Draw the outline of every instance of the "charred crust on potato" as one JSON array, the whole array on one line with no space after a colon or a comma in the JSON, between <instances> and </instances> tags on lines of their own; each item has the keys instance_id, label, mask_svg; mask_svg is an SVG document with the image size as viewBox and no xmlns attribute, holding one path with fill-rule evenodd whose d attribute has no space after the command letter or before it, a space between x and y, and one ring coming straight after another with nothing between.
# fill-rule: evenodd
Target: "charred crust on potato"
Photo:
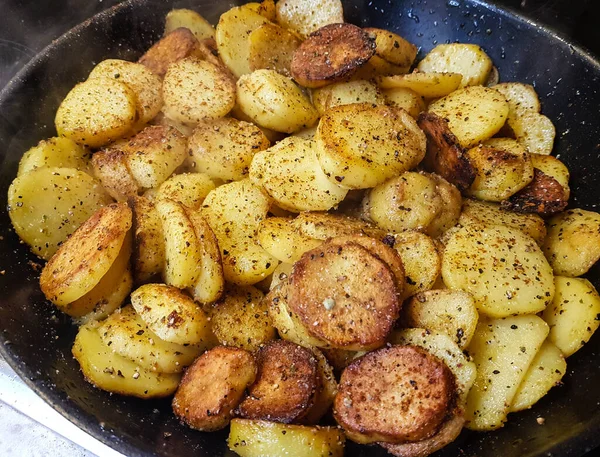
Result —
<instances>
[{"instance_id":1,"label":"charred crust on potato","mask_svg":"<svg viewBox=\"0 0 600 457\"><path fill-rule=\"evenodd\" d=\"M536 213L543 216L551 215L564 210L568 203L567 193L564 187L553 177L534 167L534 176L533 181L524 188L506 200L501 202L501 207L512 211L524 213Z\"/></svg>"},{"instance_id":2,"label":"charred crust on potato","mask_svg":"<svg viewBox=\"0 0 600 457\"><path fill-rule=\"evenodd\" d=\"M151 47L139 60L138 62L148 68L156 74L162 77L166 74L167 69L169 65L182 59L193 55L197 52L199 42L191 31L184 27L180 27L165 36Z\"/></svg>"}]
</instances>

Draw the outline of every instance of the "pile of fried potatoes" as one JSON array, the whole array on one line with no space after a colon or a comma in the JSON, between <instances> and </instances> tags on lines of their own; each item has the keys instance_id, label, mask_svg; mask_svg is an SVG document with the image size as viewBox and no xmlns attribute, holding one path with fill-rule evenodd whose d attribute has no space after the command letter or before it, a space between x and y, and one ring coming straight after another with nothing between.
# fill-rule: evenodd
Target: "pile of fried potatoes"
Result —
<instances>
[{"instance_id":1,"label":"pile of fried potatoes","mask_svg":"<svg viewBox=\"0 0 600 457\"><path fill-rule=\"evenodd\" d=\"M44 140L24 154L8 193L9 214L17 234L46 263L39 280L44 296L81 325L72 349L86 379L101 390L144 398L173 396L173 412L189 427L206 432L230 426L229 447L241 456L342 456L345 440L379 445L395 456L424 457L453 441L464 427L481 432L502 427L509 413L529 408L562 380L568 358L587 342L600 324L600 297L590 282L582 277L600 257L600 213L569 208L569 170L552 154L555 131L531 85L499 81L491 60L477 44L439 44L416 64L417 47L391 31L345 24L340 0L266 0L235 7L222 14L215 28L195 11L180 9L168 13L164 36L136 62L106 59L68 93L55 114L57 137Z\"/></svg>"}]
</instances>

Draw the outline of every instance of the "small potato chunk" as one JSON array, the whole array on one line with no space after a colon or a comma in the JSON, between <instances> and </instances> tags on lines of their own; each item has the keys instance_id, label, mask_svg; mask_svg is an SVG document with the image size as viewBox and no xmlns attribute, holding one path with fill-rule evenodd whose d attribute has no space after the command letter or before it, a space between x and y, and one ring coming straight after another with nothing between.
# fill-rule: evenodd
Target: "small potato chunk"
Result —
<instances>
[{"instance_id":1,"label":"small potato chunk","mask_svg":"<svg viewBox=\"0 0 600 457\"><path fill-rule=\"evenodd\" d=\"M164 77L170 65L190 56L196 55L198 45L198 41L192 32L187 27L180 27L171 31L156 43L137 61L148 68L160 77Z\"/></svg>"},{"instance_id":2,"label":"small potato chunk","mask_svg":"<svg viewBox=\"0 0 600 457\"><path fill-rule=\"evenodd\" d=\"M507 123L514 133L516 139L532 153L547 155L551 154L553 147L556 134L556 130L551 120L547 116L531 111L521 113L516 116L508 118Z\"/></svg>"},{"instance_id":3,"label":"small potato chunk","mask_svg":"<svg viewBox=\"0 0 600 457\"><path fill-rule=\"evenodd\" d=\"M332 182L351 189L361 189L373 187L416 166L424 158L427 140L413 118L403 110L389 106L364 104L339 105L329 110L320 120L315 138L317 145L317 153L322 169Z\"/></svg>"},{"instance_id":4,"label":"small potato chunk","mask_svg":"<svg viewBox=\"0 0 600 457\"><path fill-rule=\"evenodd\" d=\"M249 66L252 71L262 69L274 70L288 77L292 76L290 70L294 53L301 44L302 41L293 33L275 24L269 23L265 23L251 32L248 37L249 41Z\"/></svg>"},{"instance_id":5,"label":"small potato chunk","mask_svg":"<svg viewBox=\"0 0 600 457\"><path fill-rule=\"evenodd\" d=\"M46 298L62 308L81 297L94 288L107 272L118 256L132 223L132 213L126 203L117 203L99 209L68 238L43 268L40 278L40 286Z\"/></svg>"},{"instance_id":6,"label":"small potato chunk","mask_svg":"<svg viewBox=\"0 0 600 457\"><path fill-rule=\"evenodd\" d=\"M445 363L417 346L406 345L382 348L369 353L353 362L343 371L334 405L334 417L351 439L360 443L382 442L399 443L406 441L417 441L433 434L443 421L456 394L454 376Z\"/></svg>"},{"instance_id":7,"label":"small potato chunk","mask_svg":"<svg viewBox=\"0 0 600 457\"><path fill-rule=\"evenodd\" d=\"M569 185L570 173L567 167L558 159L550 155L530 154L533 167L541 171L545 174L555 179L564 189L565 198L568 199L570 195L570 189Z\"/></svg>"},{"instance_id":8,"label":"small potato chunk","mask_svg":"<svg viewBox=\"0 0 600 457\"><path fill-rule=\"evenodd\" d=\"M592 336L600 324L598 317L600 313L600 297L594 287L587 279L556 276L555 281L556 292L553 302L547 307L542 316L550 327L549 340L557 346L567 358L580 349Z\"/></svg>"},{"instance_id":9,"label":"small potato chunk","mask_svg":"<svg viewBox=\"0 0 600 457\"><path fill-rule=\"evenodd\" d=\"M165 341L181 345L197 345L208 347L214 342L209 318L193 300L176 288L162 284L146 284L135 290L131 295L131 304L140 317L157 336Z\"/></svg>"},{"instance_id":10,"label":"small potato chunk","mask_svg":"<svg viewBox=\"0 0 600 457\"><path fill-rule=\"evenodd\" d=\"M466 427L478 431L493 430L503 426L513 400L536 354L542 345L548 334L548 325L540 318L534 315L526 315L497 319L480 319L474 336L467 350L477 366L477 376L468 396L465 416L467 420Z\"/></svg>"},{"instance_id":11,"label":"small potato chunk","mask_svg":"<svg viewBox=\"0 0 600 457\"><path fill-rule=\"evenodd\" d=\"M541 105L537 94L533 86L526 84L515 82L507 82L505 83L497 84L490 87L504 95L509 104L510 113L511 117L527 112L534 112L539 113L541 109Z\"/></svg>"},{"instance_id":12,"label":"small potato chunk","mask_svg":"<svg viewBox=\"0 0 600 457\"><path fill-rule=\"evenodd\" d=\"M280 132L292 133L303 128L310 127L318 120L318 113L299 87L290 79L274 71L275 70L257 70L248 75L241 76L237 83L237 101L242 111L260 126Z\"/></svg>"},{"instance_id":13,"label":"small potato chunk","mask_svg":"<svg viewBox=\"0 0 600 457\"><path fill-rule=\"evenodd\" d=\"M316 88L340 81L351 76L375 54L376 43L375 37L355 25L344 23L337 23L327 25L310 34L295 52L291 64L291 74L295 81L303 87Z\"/></svg>"},{"instance_id":14,"label":"small potato chunk","mask_svg":"<svg viewBox=\"0 0 600 457\"><path fill-rule=\"evenodd\" d=\"M551 215L559 212L565 209L568 203L568 199L569 191L562 186L558 180L534 167L533 179L529 184L506 200L502 201L502 206L508 209L519 212L528 213L536 213L542 215Z\"/></svg>"},{"instance_id":15,"label":"small potato chunk","mask_svg":"<svg viewBox=\"0 0 600 457\"><path fill-rule=\"evenodd\" d=\"M269 342L258 350L256 357L258 369L255 383L249 388L248 395L240 404L238 408L239 415L244 418L265 420L266 419L284 423L290 423L301 420L307 414L314 403L316 394L319 388L318 365L317 360L311 350L281 339Z\"/></svg>"},{"instance_id":16,"label":"small potato chunk","mask_svg":"<svg viewBox=\"0 0 600 457\"><path fill-rule=\"evenodd\" d=\"M468 346L475 331L478 320L478 314L473 297L467 292L456 290L442 289L444 290L431 290L419 293L413 296L403 308L403 322L407 327L422 328L445 334L452 338L462 350Z\"/></svg>"},{"instance_id":17,"label":"small potato chunk","mask_svg":"<svg viewBox=\"0 0 600 457\"><path fill-rule=\"evenodd\" d=\"M129 204L133 212L133 229L135 238L132 262L133 270L136 283L143 283L162 273L165 262L165 253L164 238L161 220L153 202L144 197L136 197L129 200Z\"/></svg>"},{"instance_id":18,"label":"small potato chunk","mask_svg":"<svg viewBox=\"0 0 600 457\"><path fill-rule=\"evenodd\" d=\"M291 29L305 37L325 26L329 24L344 23L342 2L339 0L320 0L309 2L301 0L281 0L276 3L276 14L277 22L284 27Z\"/></svg>"},{"instance_id":19,"label":"small potato chunk","mask_svg":"<svg viewBox=\"0 0 600 457\"><path fill-rule=\"evenodd\" d=\"M336 106L359 103L384 104L384 98L379 91L376 85L372 81L359 80L354 81L342 82L323 87L312 92L312 101L321 116L323 116L327 110Z\"/></svg>"},{"instance_id":20,"label":"small potato chunk","mask_svg":"<svg viewBox=\"0 0 600 457\"><path fill-rule=\"evenodd\" d=\"M232 420L228 442L229 449L242 457L272 457L283 455L290 457L343 457L344 453L345 436L338 427L314 427L299 425L291 425L259 420L250 420L237 418Z\"/></svg>"},{"instance_id":21,"label":"small potato chunk","mask_svg":"<svg viewBox=\"0 0 600 457\"><path fill-rule=\"evenodd\" d=\"M275 329L272 324L268 311L267 303L263 300L264 294L256 288L251 286L233 286L227 290L222 301L215 305L211 317L212 329L221 345L238 347L252 352L258 350L262 345L275 338Z\"/></svg>"},{"instance_id":22,"label":"small potato chunk","mask_svg":"<svg viewBox=\"0 0 600 457\"><path fill-rule=\"evenodd\" d=\"M108 59L97 64L89 75L89 79L100 78L112 78L125 84L134 92L136 99L136 108L138 115L138 122L143 125L149 122L159 113L162 106L162 99L161 88L162 82L161 78L145 66L141 64L117 59Z\"/></svg>"},{"instance_id":23,"label":"small potato chunk","mask_svg":"<svg viewBox=\"0 0 600 457\"><path fill-rule=\"evenodd\" d=\"M104 344L93 322L80 327L72 348L73 355L80 365L83 374L86 380L96 387L105 391L142 398L148 398L165 397L173 394L177 389L181 376L176 374L159 373L143 369L136 363L115 353L111 348Z\"/></svg>"},{"instance_id":24,"label":"small potato chunk","mask_svg":"<svg viewBox=\"0 0 600 457\"><path fill-rule=\"evenodd\" d=\"M461 87L479 85L483 85L487 79L492 69L492 62L488 55L478 45L461 43L439 44L433 49L418 63L418 70L426 73L437 72L442 72L457 73L462 75Z\"/></svg>"},{"instance_id":25,"label":"small potato chunk","mask_svg":"<svg viewBox=\"0 0 600 457\"><path fill-rule=\"evenodd\" d=\"M556 275L575 277L585 274L600 258L600 214L582 209L571 209L555 216L548 221L548 233L543 248L545 254Z\"/></svg>"},{"instance_id":26,"label":"small potato chunk","mask_svg":"<svg viewBox=\"0 0 600 457\"><path fill-rule=\"evenodd\" d=\"M189 9L172 9L167 15L165 21L165 28L164 35L166 36L175 30L182 27L191 31L198 41L201 41L208 38L214 38L215 30L211 24L197 12Z\"/></svg>"},{"instance_id":27,"label":"small potato chunk","mask_svg":"<svg viewBox=\"0 0 600 457\"><path fill-rule=\"evenodd\" d=\"M497 225L487 226L468 225L457 230L450 235L446 243L442 263L442 273L444 282L449 288L467 291L473 295L479 312L492 317L503 317L519 314L537 313L544 310L551 301L554 294L553 272L542 252L533 239L516 229Z\"/></svg>"},{"instance_id":28,"label":"small potato chunk","mask_svg":"<svg viewBox=\"0 0 600 457\"><path fill-rule=\"evenodd\" d=\"M412 65L416 57L418 51L417 47L400 36L392 32L387 30L369 27L364 29L367 32L376 36L376 55L380 57L386 61L403 68L408 71Z\"/></svg>"},{"instance_id":29,"label":"small potato chunk","mask_svg":"<svg viewBox=\"0 0 600 457\"><path fill-rule=\"evenodd\" d=\"M324 241L330 238L348 235L359 234L381 240L385 238L386 232L376 227L369 222L345 215L317 212L302 212L295 218L293 223L300 231L305 236L318 240Z\"/></svg>"},{"instance_id":30,"label":"small potato chunk","mask_svg":"<svg viewBox=\"0 0 600 457\"><path fill-rule=\"evenodd\" d=\"M405 88L412 90L419 95L426 98L433 98L444 97L453 92L460 86L462 79L462 75L457 73L425 73L415 72L403 75L383 76L377 79L379 86L383 89Z\"/></svg>"},{"instance_id":31,"label":"small potato chunk","mask_svg":"<svg viewBox=\"0 0 600 457\"><path fill-rule=\"evenodd\" d=\"M128 167L128 153L119 148L113 147L98 151L93 154L91 161L93 169L94 175L100 182L107 193L117 201L124 201L131 197L135 197L141 189Z\"/></svg>"},{"instance_id":32,"label":"small potato chunk","mask_svg":"<svg viewBox=\"0 0 600 457\"><path fill-rule=\"evenodd\" d=\"M567 366L564 355L559 348L549 341L547 339L541 347L532 362L520 385L511 405L510 412L515 412L531 408L538 401L553 387L559 385L562 378L566 373Z\"/></svg>"},{"instance_id":33,"label":"small potato chunk","mask_svg":"<svg viewBox=\"0 0 600 457\"><path fill-rule=\"evenodd\" d=\"M413 118L417 119L420 113L425 110L425 104L422 97L414 91L408 88L398 87L399 88L386 89L382 91L387 103L391 104L408 112Z\"/></svg>"},{"instance_id":34,"label":"small potato chunk","mask_svg":"<svg viewBox=\"0 0 600 457\"><path fill-rule=\"evenodd\" d=\"M345 197L348 190L337 185L330 181L321 169L317 155L315 142L297 137L288 137L266 150L256 153L253 157L249 172L250 180L257 186L265 190L280 208L293 212L310 211L326 211L338 205Z\"/></svg>"},{"instance_id":35,"label":"small potato chunk","mask_svg":"<svg viewBox=\"0 0 600 457\"><path fill-rule=\"evenodd\" d=\"M215 184L207 174L201 173L186 173L175 175L163 182L158 189L156 199L166 198L178 202L193 210L199 209L209 192L215 188Z\"/></svg>"},{"instance_id":36,"label":"small potato chunk","mask_svg":"<svg viewBox=\"0 0 600 457\"><path fill-rule=\"evenodd\" d=\"M172 405L175 415L193 429L204 431L212 431L224 428L228 425L233 415L233 411L238 405L247 388L254 382L257 370L256 364L251 354L242 349L225 347L216 347L202 354L186 372L173 399Z\"/></svg>"},{"instance_id":37,"label":"small potato chunk","mask_svg":"<svg viewBox=\"0 0 600 457\"><path fill-rule=\"evenodd\" d=\"M257 240L261 247L281 262L294 263L306 252L320 245L322 241L302 234L291 219L275 217L270 217L262 221L258 227L257 236Z\"/></svg>"},{"instance_id":38,"label":"small potato chunk","mask_svg":"<svg viewBox=\"0 0 600 457\"><path fill-rule=\"evenodd\" d=\"M194 125L205 119L211 119L223 117L231 111L235 104L235 82L217 66L207 61L191 57L179 61L170 65L165 75L162 87L163 91L164 103L163 111L167 117L179 122Z\"/></svg>"},{"instance_id":39,"label":"small potato chunk","mask_svg":"<svg viewBox=\"0 0 600 457\"><path fill-rule=\"evenodd\" d=\"M42 167L54 167L71 168L91 174L90 160L91 154L89 150L68 138L62 137L54 137L49 139L40 141L37 145L26 151L20 161L17 176Z\"/></svg>"},{"instance_id":40,"label":"small potato chunk","mask_svg":"<svg viewBox=\"0 0 600 457\"><path fill-rule=\"evenodd\" d=\"M481 86L474 86L460 89L445 97L430 104L428 110L441 117L447 119L450 130L457 138L462 147L472 147L496 134L503 126L508 116L509 106L505 98L495 90Z\"/></svg>"},{"instance_id":41,"label":"small potato chunk","mask_svg":"<svg viewBox=\"0 0 600 457\"><path fill-rule=\"evenodd\" d=\"M55 124L58 135L66 137L80 144L94 148L97 148L122 137L130 131L138 119L135 92L126 84L113 78L99 77L77 84L67 95L61 103L56 113Z\"/></svg>"}]
</instances>

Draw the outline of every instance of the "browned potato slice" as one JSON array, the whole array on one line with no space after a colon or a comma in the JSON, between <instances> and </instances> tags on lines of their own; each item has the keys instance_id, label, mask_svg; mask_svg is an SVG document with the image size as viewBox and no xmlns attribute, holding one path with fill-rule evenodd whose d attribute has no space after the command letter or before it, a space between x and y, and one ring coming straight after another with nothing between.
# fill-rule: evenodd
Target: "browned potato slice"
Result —
<instances>
[{"instance_id":1,"label":"browned potato slice","mask_svg":"<svg viewBox=\"0 0 600 457\"><path fill-rule=\"evenodd\" d=\"M427 73L432 72L449 72L461 74L462 78L461 87L477 85L481 85L485 83L492 69L492 62L488 55L478 45L461 43L439 44L433 49L419 62L418 69L423 72Z\"/></svg>"},{"instance_id":2,"label":"browned potato slice","mask_svg":"<svg viewBox=\"0 0 600 457\"><path fill-rule=\"evenodd\" d=\"M376 55L374 55L362 66L356 71L350 79L353 80L376 80L380 77L384 76L399 75L403 75L407 73L409 69L391 63Z\"/></svg>"},{"instance_id":3,"label":"browned potato slice","mask_svg":"<svg viewBox=\"0 0 600 457\"><path fill-rule=\"evenodd\" d=\"M17 176L42 167L55 167L72 168L89 173L91 172L90 161L91 154L88 149L65 137L54 137L49 139L40 141L37 145L26 151L20 161Z\"/></svg>"},{"instance_id":4,"label":"browned potato slice","mask_svg":"<svg viewBox=\"0 0 600 457\"><path fill-rule=\"evenodd\" d=\"M344 350L342 349L325 348L321 348L321 350L329 362L337 372L341 373L361 352Z\"/></svg>"},{"instance_id":5,"label":"browned potato slice","mask_svg":"<svg viewBox=\"0 0 600 457\"><path fill-rule=\"evenodd\" d=\"M179 27L169 33L151 47L139 60L139 62L161 77L166 74L169 65L187 57L194 55L198 44L198 41L192 32L187 28L183 27Z\"/></svg>"},{"instance_id":6,"label":"browned potato slice","mask_svg":"<svg viewBox=\"0 0 600 457\"><path fill-rule=\"evenodd\" d=\"M122 201L137 195L140 188L129 168L127 164L128 154L119 148L109 147L109 148L98 151L93 154L91 161L95 177L99 179L106 192L117 201Z\"/></svg>"},{"instance_id":7,"label":"browned potato slice","mask_svg":"<svg viewBox=\"0 0 600 457\"><path fill-rule=\"evenodd\" d=\"M129 204L133 212L134 248L132 261L134 276L136 283L143 283L148 281L154 276L162 273L165 262L165 253L162 224L153 202L146 198L137 196L129 199Z\"/></svg>"},{"instance_id":8,"label":"browned potato slice","mask_svg":"<svg viewBox=\"0 0 600 457\"><path fill-rule=\"evenodd\" d=\"M199 209L209 192L215 188L215 184L207 174L201 173L184 173L173 176L162 183L158 189L156 197L158 199L165 198L173 200L180 203L193 210Z\"/></svg>"},{"instance_id":9,"label":"browned potato slice","mask_svg":"<svg viewBox=\"0 0 600 457\"><path fill-rule=\"evenodd\" d=\"M335 24L344 22L342 1L338 0L319 0L316 2L308 2L301 0L281 0L276 3L276 18L278 23L287 28L294 30L302 36L307 36L321 28L329 24Z\"/></svg>"},{"instance_id":10,"label":"browned potato slice","mask_svg":"<svg viewBox=\"0 0 600 457\"><path fill-rule=\"evenodd\" d=\"M528 213L536 213L542 215L549 215L557 213L565 209L568 203L568 195L566 190L556 179L534 167L534 176L532 181L520 191L510 197L502 202L502 206L513 211Z\"/></svg>"},{"instance_id":11,"label":"browned potato slice","mask_svg":"<svg viewBox=\"0 0 600 457\"><path fill-rule=\"evenodd\" d=\"M257 236L257 240L261 247L281 262L293 263L300 259L303 253L320 245L323 241L304 235L296 225L295 221L286 218L270 217L262 221L258 227Z\"/></svg>"},{"instance_id":12,"label":"browned potato slice","mask_svg":"<svg viewBox=\"0 0 600 457\"><path fill-rule=\"evenodd\" d=\"M560 160L553 156L538 154L530 154L533 167L552 177L564 188L567 200L570 195L570 189L569 185L570 173L567 167Z\"/></svg>"},{"instance_id":13,"label":"browned potato slice","mask_svg":"<svg viewBox=\"0 0 600 457\"><path fill-rule=\"evenodd\" d=\"M168 35L175 30L181 27L189 29L194 35L198 41L208 38L214 38L215 31L213 26L197 12L189 9L173 9L166 15L164 35Z\"/></svg>"},{"instance_id":14,"label":"browned potato slice","mask_svg":"<svg viewBox=\"0 0 600 457\"><path fill-rule=\"evenodd\" d=\"M248 37L249 43L249 65L251 70L266 69L274 70L286 76L291 76L290 70L294 53L300 45L302 41L293 33L275 24L270 23L266 23L252 31Z\"/></svg>"},{"instance_id":15,"label":"browned potato slice","mask_svg":"<svg viewBox=\"0 0 600 457\"><path fill-rule=\"evenodd\" d=\"M388 62L401 67L408 71L412 65L417 55L417 47L400 36L390 31L376 28L369 27L364 29L367 32L376 36L376 55Z\"/></svg>"},{"instance_id":16,"label":"browned potato slice","mask_svg":"<svg viewBox=\"0 0 600 457\"><path fill-rule=\"evenodd\" d=\"M339 81L350 76L370 59L375 53L375 38L355 25L343 23L327 25L310 34L295 52L291 64L291 73L294 79L302 86L313 88L321 87L331 83Z\"/></svg>"},{"instance_id":17,"label":"browned potato slice","mask_svg":"<svg viewBox=\"0 0 600 457\"><path fill-rule=\"evenodd\" d=\"M334 239L304 254L295 265L291 275L288 302L291 311L297 314L310 334L325 341L334 347L357 350L374 348L382 345L399 313L400 305L397 295L396 279L387 264L372 254L366 249L354 242L338 243ZM322 274L325 268L328 272L327 276Z\"/></svg>"},{"instance_id":18,"label":"browned potato slice","mask_svg":"<svg viewBox=\"0 0 600 457\"><path fill-rule=\"evenodd\" d=\"M312 348L312 351L317 360L318 366L318 374L320 388L315 399L314 405L303 419L303 423L312 424L317 423L329 410L334 400L337 393L337 382L332 368L327 359L319 349Z\"/></svg>"},{"instance_id":19,"label":"browned potato slice","mask_svg":"<svg viewBox=\"0 0 600 457\"><path fill-rule=\"evenodd\" d=\"M74 232L72 236L62 244L57 252L43 268L40 278L40 286L45 296L59 307L63 307L74 301L93 289L109 269L117 257L132 223L132 214L126 203L116 203L100 209Z\"/></svg>"},{"instance_id":20,"label":"browned potato slice","mask_svg":"<svg viewBox=\"0 0 600 457\"><path fill-rule=\"evenodd\" d=\"M432 436L443 422L456 395L456 388L453 374L444 363L421 348L407 345L386 347L369 353L350 364L342 374L339 386L339 391L334 403L334 416L350 438L359 443L383 442L398 443L406 441L417 441Z\"/></svg>"},{"instance_id":21,"label":"browned potato slice","mask_svg":"<svg viewBox=\"0 0 600 457\"><path fill-rule=\"evenodd\" d=\"M257 359L258 371L255 383L249 388L248 395L239 405L238 410L241 417L253 419L266 419L284 423L289 423L301 420L310 410L314 403L319 387L318 364L315 356L310 350L284 340L276 340L266 344L257 353Z\"/></svg>"},{"instance_id":22,"label":"browned potato slice","mask_svg":"<svg viewBox=\"0 0 600 457\"><path fill-rule=\"evenodd\" d=\"M227 426L246 389L254 382L257 370L256 364L251 354L244 350L238 348L216 347L200 356L186 372L173 399L172 405L175 415L193 429L208 431L218 430Z\"/></svg>"},{"instance_id":23,"label":"browned potato slice","mask_svg":"<svg viewBox=\"0 0 600 457\"><path fill-rule=\"evenodd\" d=\"M299 229L301 233L308 237L318 240L324 241L330 238L347 235L360 234L372 237L381 240L386 236L386 232L365 221L348 216L343 215L318 212L301 212L294 220L293 225Z\"/></svg>"},{"instance_id":24,"label":"browned potato slice","mask_svg":"<svg viewBox=\"0 0 600 457\"><path fill-rule=\"evenodd\" d=\"M426 98L434 98L443 97L454 91L460 86L462 79L462 75L455 73L426 73L414 72L403 75L383 76L377 79L379 84L382 89L404 88L411 89L419 95Z\"/></svg>"},{"instance_id":25,"label":"browned potato slice","mask_svg":"<svg viewBox=\"0 0 600 457\"><path fill-rule=\"evenodd\" d=\"M422 97L414 91L407 88L400 87L396 88L388 89L383 90L383 94L387 101L387 103L394 105L407 111L413 118L417 119L420 113L425 110L425 104Z\"/></svg>"}]
</instances>

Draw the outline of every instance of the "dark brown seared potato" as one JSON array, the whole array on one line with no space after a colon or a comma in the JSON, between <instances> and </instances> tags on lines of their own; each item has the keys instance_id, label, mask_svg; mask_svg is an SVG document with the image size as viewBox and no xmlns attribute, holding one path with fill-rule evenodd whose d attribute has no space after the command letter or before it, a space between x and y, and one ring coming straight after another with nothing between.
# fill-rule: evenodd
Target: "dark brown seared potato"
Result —
<instances>
[{"instance_id":1,"label":"dark brown seared potato","mask_svg":"<svg viewBox=\"0 0 600 457\"><path fill-rule=\"evenodd\" d=\"M518 212L527 213L536 213L542 215L551 215L559 212L565 209L568 203L568 194L564 187L553 177L534 167L534 176L533 181L520 191L501 203L503 208Z\"/></svg>"},{"instance_id":2,"label":"dark brown seared potato","mask_svg":"<svg viewBox=\"0 0 600 457\"><path fill-rule=\"evenodd\" d=\"M345 23L327 25L312 33L300 46L294 53L291 65L291 75L300 85L311 88L318 88L341 80L350 76L369 60L375 53L376 44L375 37L354 25Z\"/></svg>"},{"instance_id":3,"label":"dark brown seared potato","mask_svg":"<svg viewBox=\"0 0 600 457\"><path fill-rule=\"evenodd\" d=\"M167 69L169 65L182 59L197 54L199 42L191 31L185 27L180 27L166 35L156 43L139 59L139 63L143 64L156 74L162 77L166 74Z\"/></svg>"},{"instance_id":4,"label":"dark brown seared potato","mask_svg":"<svg viewBox=\"0 0 600 457\"><path fill-rule=\"evenodd\" d=\"M284 340L276 340L266 344L257 353L258 372L256 381L250 388L247 396L238 407L238 412L241 417L249 419L267 420L284 423L298 422L309 412L314 404L316 395L321 390L318 368L318 361L312 352L305 348Z\"/></svg>"},{"instance_id":5,"label":"dark brown seared potato","mask_svg":"<svg viewBox=\"0 0 600 457\"><path fill-rule=\"evenodd\" d=\"M369 353L350 364L342 374L336 398L334 402L334 416L349 438L359 443L370 443L374 442L399 443L422 440L434 436L455 402L456 390L454 376L444 363L423 349L415 346L406 345L385 347Z\"/></svg>"}]
</instances>

